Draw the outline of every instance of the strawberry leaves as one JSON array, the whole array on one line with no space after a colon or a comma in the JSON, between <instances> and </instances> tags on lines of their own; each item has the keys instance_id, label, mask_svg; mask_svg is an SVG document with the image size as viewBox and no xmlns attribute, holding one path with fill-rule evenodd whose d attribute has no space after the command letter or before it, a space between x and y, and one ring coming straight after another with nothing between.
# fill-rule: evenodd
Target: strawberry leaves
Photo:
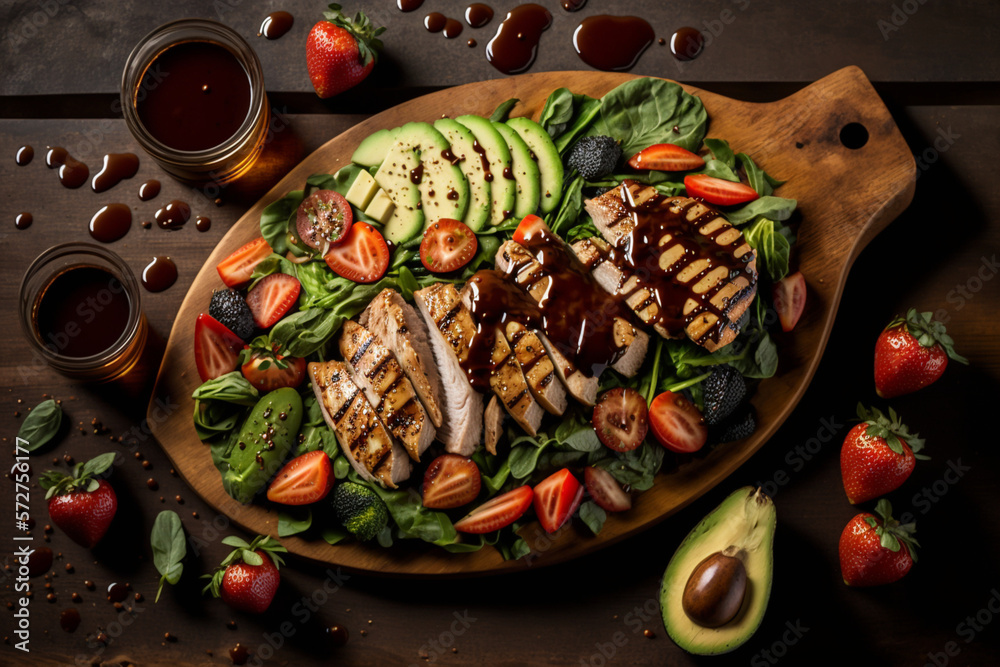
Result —
<instances>
[{"instance_id":1,"label":"strawberry leaves","mask_svg":"<svg viewBox=\"0 0 1000 667\"><path fill-rule=\"evenodd\" d=\"M883 521L879 522L875 517L869 515L864 518L865 522L872 527L880 538L880 546L894 553L900 551L901 545L905 545L909 554L913 561L917 562L916 548L919 544L913 535L916 531L914 522L902 524L891 516L892 509L889 501L883 498L876 505L875 511Z\"/></svg>"},{"instance_id":2,"label":"strawberry leaves","mask_svg":"<svg viewBox=\"0 0 1000 667\"><path fill-rule=\"evenodd\" d=\"M908 427L902 422L895 410L890 407L888 417L877 408L865 408L863 404L859 403L857 409L858 418L867 425L866 434L870 437L875 437L883 439L892 451L900 455L904 453L902 441L909 445L916 459L926 460L930 457L916 454L924 448L925 440L915 433L910 433Z\"/></svg>"},{"instance_id":3,"label":"strawberry leaves","mask_svg":"<svg viewBox=\"0 0 1000 667\"><path fill-rule=\"evenodd\" d=\"M226 536L221 543L235 548L221 563L214 573L203 575L202 579L208 579L209 583L203 588L203 594L210 592L213 597L221 597L221 584L227 568L231 565L242 562L250 566L259 566L264 564L263 557L255 551L263 551L273 562L275 569L279 569L285 563L278 553L287 553L287 549L271 536L256 536L250 544L236 536Z\"/></svg>"},{"instance_id":4,"label":"strawberry leaves","mask_svg":"<svg viewBox=\"0 0 1000 667\"><path fill-rule=\"evenodd\" d=\"M97 490L99 486L98 477L102 475L114 464L116 452L109 452L98 456L84 463L77 463L69 476L58 471L50 470L42 474L39 483L42 488L47 490L46 500L58 495L62 495L77 491L92 492Z\"/></svg>"},{"instance_id":5,"label":"strawberry leaves","mask_svg":"<svg viewBox=\"0 0 1000 667\"><path fill-rule=\"evenodd\" d=\"M890 329L905 324L909 333L915 338L921 346L929 348L939 344L949 358L959 363L968 365L969 361L954 350L954 342L951 336L947 334L945 324L932 320L933 312L918 313L915 308L910 308L905 318L897 317L886 328Z\"/></svg>"},{"instance_id":6,"label":"strawberry leaves","mask_svg":"<svg viewBox=\"0 0 1000 667\"><path fill-rule=\"evenodd\" d=\"M183 572L183 566L182 561L186 555L186 544L182 522L175 512L168 510L159 513L154 523L150 539L154 564L161 576L154 604L158 600L166 582L175 586L179 581Z\"/></svg>"},{"instance_id":7,"label":"strawberry leaves","mask_svg":"<svg viewBox=\"0 0 1000 667\"><path fill-rule=\"evenodd\" d=\"M382 41L377 37L386 31L386 27L376 27L364 13L359 11L353 19L344 14L339 4L331 4L328 11L323 13L325 19L352 34L357 43L359 59L362 65L366 67L369 62L377 63L379 53L383 47Z\"/></svg>"}]
</instances>

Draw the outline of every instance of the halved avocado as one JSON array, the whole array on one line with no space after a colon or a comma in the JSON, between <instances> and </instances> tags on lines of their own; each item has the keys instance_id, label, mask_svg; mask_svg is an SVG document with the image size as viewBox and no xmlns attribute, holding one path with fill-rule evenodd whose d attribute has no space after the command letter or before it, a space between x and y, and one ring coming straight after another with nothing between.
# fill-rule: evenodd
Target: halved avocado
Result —
<instances>
[{"instance_id":1,"label":"halved avocado","mask_svg":"<svg viewBox=\"0 0 1000 667\"><path fill-rule=\"evenodd\" d=\"M666 630L674 642L689 653L701 655L712 655L730 652L745 643L759 627L768 603L773 577L773 541L776 524L776 512L772 500L758 488L743 487L730 495L714 510L698 523L676 550L664 574L660 595L661 613ZM731 620L717 627L707 627L694 621L685 609L684 595L691 575L705 559L720 552L732 555L741 561L745 572L746 590L739 609Z\"/></svg>"}]
</instances>

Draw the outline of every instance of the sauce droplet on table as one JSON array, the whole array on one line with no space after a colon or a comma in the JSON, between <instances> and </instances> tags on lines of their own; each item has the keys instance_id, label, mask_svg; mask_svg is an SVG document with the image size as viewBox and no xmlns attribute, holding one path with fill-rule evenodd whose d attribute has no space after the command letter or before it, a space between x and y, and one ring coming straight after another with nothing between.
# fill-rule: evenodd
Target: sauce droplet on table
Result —
<instances>
[{"instance_id":1,"label":"sauce droplet on table","mask_svg":"<svg viewBox=\"0 0 1000 667\"><path fill-rule=\"evenodd\" d=\"M585 18L574 32L573 39L574 48L582 60L594 68L606 71L626 71L634 66L643 52L651 45L655 38L655 33L651 25L641 17L600 15Z\"/></svg>"},{"instance_id":2,"label":"sauce droplet on table","mask_svg":"<svg viewBox=\"0 0 1000 667\"><path fill-rule=\"evenodd\" d=\"M275 11L270 14L263 20L259 29L258 36L262 36L269 40L274 40L278 39L287 33L291 28L294 22L293 15L285 11Z\"/></svg>"},{"instance_id":3,"label":"sauce droplet on table","mask_svg":"<svg viewBox=\"0 0 1000 667\"><path fill-rule=\"evenodd\" d=\"M103 207L97 211L91 219L89 226L90 235L96 240L105 243L110 243L118 240L127 234L130 228L132 220L132 214L129 206L119 203L113 203Z\"/></svg>"},{"instance_id":4,"label":"sauce droplet on table","mask_svg":"<svg viewBox=\"0 0 1000 667\"><path fill-rule=\"evenodd\" d=\"M157 292L164 291L175 283L178 276L176 265L169 256L156 256L143 270L141 278L143 286L150 292Z\"/></svg>"},{"instance_id":5,"label":"sauce droplet on table","mask_svg":"<svg viewBox=\"0 0 1000 667\"><path fill-rule=\"evenodd\" d=\"M487 61L504 74L516 74L526 71L535 60L541 34L552 25L552 15L547 8L537 4L530 3L517 6L509 12L499 26L496 34L487 45L486 50Z\"/></svg>"},{"instance_id":6,"label":"sauce droplet on table","mask_svg":"<svg viewBox=\"0 0 1000 667\"><path fill-rule=\"evenodd\" d=\"M115 186L123 180L131 178L137 173L139 166L139 159L134 153L122 153L120 154L104 154L102 168L94 177L92 181L92 190L97 193L103 192Z\"/></svg>"},{"instance_id":7,"label":"sauce droplet on table","mask_svg":"<svg viewBox=\"0 0 1000 667\"><path fill-rule=\"evenodd\" d=\"M670 48L675 58L681 61L689 61L695 59L701 52L704 46L704 37L702 33L696 29L691 27L682 27L671 36L670 43Z\"/></svg>"}]
</instances>

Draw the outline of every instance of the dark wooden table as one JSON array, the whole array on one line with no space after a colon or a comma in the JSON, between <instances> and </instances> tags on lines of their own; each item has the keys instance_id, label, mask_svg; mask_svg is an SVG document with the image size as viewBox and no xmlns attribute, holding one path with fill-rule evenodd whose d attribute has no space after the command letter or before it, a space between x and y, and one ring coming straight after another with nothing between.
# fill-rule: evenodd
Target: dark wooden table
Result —
<instances>
[{"instance_id":1,"label":"dark wooden table","mask_svg":"<svg viewBox=\"0 0 1000 667\"><path fill-rule=\"evenodd\" d=\"M483 49L499 20L454 42L425 32L420 21L428 10L459 16L466 3L429 0L421 11L403 15L390 0L354 4L388 27L385 56L373 76L356 89L325 103L312 94L303 63L303 41L322 3L199 2L135 3L50 1L7 3L0 11L3 61L0 90L0 196L3 212L0 299L4 309L0 389L2 437L9 450L25 411L49 394L59 398L74 429L33 460L34 477L67 454L81 461L106 450L123 452L112 479L122 505L110 535L91 553L56 531L44 538L58 555L50 580L33 579L30 656L12 648L14 619L2 609L0 664L228 665L227 650L240 641L268 664L698 664L670 642L659 621L656 600L660 575L677 544L697 520L740 484L764 484L778 506L774 589L763 625L743 649L713 662L747 664L995 664L1000 651L996 622L1000 599L1000 489L995 478L1000 462L992 417L1000 387L1000 343L996 331L1000 302L1000 194L995 175L1000 146L1000 9L993 0L795 3L637 0L609 11L595 0L580 14L569 15L547 0L556 22L543 39L534 71L585 68L569 44L579 18L604 11L644 15L663 36L686 24L714 35L701 58L681 66L655 44L633 71L675 78L735 97L771 101L846 64L862 66L886 100L919 161L920 175L914 205L865 250L852 272L823 364L802 403L770 443L725 483L656 529L575 562L510 576L460 581L408 581L353 575L294 560L284 571L279 595L268 614L253 618L201 597L196 576L224 556L221 536L235 532L176 479L156 441L140 436L146 398L73 383L33 361L17 326L16 297L21 274L35 256L58 241L88 240L87 221L102 205L119 200L132 206L136 222L127 237L111 246L138 273L153 255L170 254L180 269L179 282L164 293L143 295L152 329L166 337L185 291L205 257L243 210L304 155L363 117L428 90L501 75L484 61ZM63 189L40 157L44 145L63 145L93 168L105 152L140 151L112 110L126 54L142 35L165 21L188 16L216 17L246 35L260 55L271 100L289 123L253 179L225 191L221 208L169 179L144 157L138 176L101 195ZM844 499L837 456L857 401L876 402L872 380L873 343L885 321L911 306L939 312L971 366L951 366L943 380L927 390L891 402L927 440L930 457L892 498L897 510L917 516L921 560L901 583L876 589L852 591L840 579L836 546L841 531L855 511ZM177 510L200 547L182 582L153 604L157 578L147 541L152 519L164 507ZM210 232L143 230L137 223L174 196L215 221ZM260 19L276 8L296 14L293 31L277 42L255 39ZM110 582L127 582L143 599L116 611L103 593ZM139 181L159 176L165 189L155 201L141 204L134 194ZM349 628L351 639L345 648L331 649L321 629L334 623ZM59 630L59 612L77 606L84 621L73 635ZM37 543L48 519L38 487L31 496ZM36 146L36 160L25 169L14 166L14 152L22 143ZM15 600L11 570L0 570L3 603ZM32 228L17 232L12 218L23 210L35 214ZM12 520L0 529L4 554L14 549ZM102 435L76 430L96 417L109 430ZM2 506L13 505L13 483L0 483ZM494 3L499 15L514 4ZM146 489L152 475L160 490Z\"/></svg>"}]
</instances>

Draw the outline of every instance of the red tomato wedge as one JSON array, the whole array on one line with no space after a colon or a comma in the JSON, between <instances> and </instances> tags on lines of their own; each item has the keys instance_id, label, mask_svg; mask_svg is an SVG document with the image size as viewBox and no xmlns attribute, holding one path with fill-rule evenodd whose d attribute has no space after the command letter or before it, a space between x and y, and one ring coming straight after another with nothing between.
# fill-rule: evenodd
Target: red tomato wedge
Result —
<instances>
[{"instance_id":1,"label":"red tomato wedge","mask_svg":"<svg viewBox=\"0 0 1000 667\"><path fill-rule=\"evenodd\" d=\"M774 284L772 293L775 309L777 310L783 331L787 332L793 330L800 318L805 308L807 289L805 279L801 272L797 272L780 280Z\"/></svg>"},{"instance_id":2,"label":"red tomato wedge","mask_svg":"<svg viewBox=\"0 0 1000 667\"><path fill-rule=\"evenodd\" d=\"M481 489L481 476L477 465L469 458L454 454L444 454L433 460L425 472L423 483L423 506L434 509L448 509L460 507L474 501Z\"/></svg>"},{"instance_id":3,"label":"red tomato wedge","mask_svg":"<svg viewBox=\"0 0 1000 667\"><path fill-rule=\"evenodd\" d=\"M707 440L707 430L702 415L697 408L680 393L664 392L653 399L649 412L652 429L658 441L669 450L680 453L690 453L700 450Z\"/></svg>"},{"instance_id":4,"label":"red tomato wedge","mask_svg":"<svg viewBox=\"0 0 1000 667\"><path fill-rule=\"evenodd\" d=\"M513 240L517 243L522 245L536 233L542 231L547 230L547 226L541 217L534 215L528 215L523 218L516 229L513 235Z\"/></svg>"},{"instance_id":5,"label":"red tomato wedge","mask_svg":"<svg viewBox=\"0 0 1000 667\"><path fill-rule=\"evenodd\" d=\"M230 288L238 288L248 283L257 264L273 252L266 240L262 238L258 238L237 250L217 265L217 270L223 282Z\"/></svg>"},{"instance_id":6,"label":"red tomato wedge","mask_svg":"<svg viewBox=\"0 0 1000 667\"><path fill-rule=\"evenodd\" d=\"M641 445L648 431L648 412L645 398L634 389L617 387L603 393L595 406L592 417L592 423L599 439L607 447L618 452L632 451Z\"/></svg>"},{"instance_id":7,"label":"red tomato wedge","mask_svg":"<svg viewBox=\"0 0 1000 667\"><path fill-rule=\"evenodd\" d=\"M327 248L338 243L345 237L353 222L353 210L345 198L337 192L330 190L319 190L307 197L299 206L296 217L296 230L299 236L306 245L325 252Z\"/></svg>"},{"instance_id":8,"label":"red tomato wedge","mask_svg":"<svg viewBox=\"0 0 1000 667\"><path fill-rule=\"evenodd\" d=\"M226 327L208 314L202 313L196 318L194 341L196 366L200 377L203 382L217 378L236 369L239 361L239 355L244 346L243 341Z\"/></svg>"},{"instance_id":9,"label":"red tomato wedge","mask_svg":"<svg viewBox=\"0 0 1000 667\"><path fill-rule=\"evenodd\" d=\"M601 468L590 466L585 469L584 477L586 489L593 501L604 510L611 512L618 512L627 510L632 507L632 498L619 484L609 472Z\"/></svg>"},{"instance_id":10,"label":"red tomato wedge","mask_svg":"<svg viewBox=\"0 0 1000 667\"><path fill-rule=\"evenodd\" d=\"M703 174L685 175L684 183L688 196L700 198L710 204L725 206L740 204L759 199L758 193L751 186L738 182L733 182Z\"/></svg>"},{"instance_id":11,"label":"red tomato wedge","mask_svg":"<svg viewBox=\"0 0 1000 667\"><path fill-rule=\"evenodd\" d=\"M533 496L532 488L526 485L493 498L475 509L465 517L454 524L455 529L461 532L473 534L482 534L489 533L509 525L521 517L531 505Z\"/></svg>"},{"instance_id":12,"label":"red tomato wedge","mask_svg":"<svg viewBox=\"0 0 1000 667\"><path fill-rule=\"evenodd\" d=\"M536 485L534 489L534 508L541 525L548 533L552 533L559 529L574 513L582 500L584 488L568 469L564 468Z\"/></svg>"},{"instance_id":13,"label":"red tomato wedge","mask_svg":"<svg viewBox=\"0 0 1000 667\"><path fill-rule=\"evenodd\" d=\"M371 283L380 279L385 273L389 265L390 257L388 246L380 233L371 225L361 222L355 222L341 243L330 249L324 257L327 264L337 275L359 283Z\"/></svg>"},{"instance_id":14,"label":"red tomato wedge","mask_svg":"<svg viewBox=\"0 0 1000 667\"><path fill-rule=\"evenodd\" d=\"M273 502L288 505L306 505L319 501L328 495L335 482L335 478L329 456L323 450L316 450L299 456L288 462L277 474L267 490L267 498Z\"/></svg>"},{"instance_id":15,"label":"red tomato wedge","mask_svg":"<svg viewBox=\"0 0 1000 667\"><path fill-rule=\"evenodd\" d=\"M674 172L696 170L704 166L705 162L703 158L694 153L674 144L665 143L650 146L631 157L628 161L629 166L637 170L650 170Z\"/></svg>"},{"instance_id":16,"label":"red tomato wedge","mask_svg":"<svg viewBox=\"0 0 1000 667\"><path fill-rule=\"evenodd\" d=\"M420 248L420 258L425 268L434 273L444 273L454 271L463 267L475 256L478 248L478 239L470 228L458 220L442 218L425 229Z\"/></svg>"},{"instance_id":17,"label":"red tomato wedge","mask_svg":"<svg viewBox=\"0 0 1000 667\"><path fill-rule=\"evenodd\" d=\"M264 393L285 387L297 387L304 381L306 372L306 359L297 357L285 357L255 352L241 368L242 375L256 388ZM284 365L284 369L280 366L279 362Z\"/></svg>"},{"instance_id":18,"label":"red tomato wedge","mask_svg":"<svg viewBox=\"0 0 1000 667\"><path fill-rule=\"evenodd\" d=\"M301 285L297 278L283 273L275 273L264 277L249 291L246 300L247 305L250 309L256 325L260 328L265 329L272 326L288 313L297 302L301 289Z\"/></svg>"}]
</instances>

